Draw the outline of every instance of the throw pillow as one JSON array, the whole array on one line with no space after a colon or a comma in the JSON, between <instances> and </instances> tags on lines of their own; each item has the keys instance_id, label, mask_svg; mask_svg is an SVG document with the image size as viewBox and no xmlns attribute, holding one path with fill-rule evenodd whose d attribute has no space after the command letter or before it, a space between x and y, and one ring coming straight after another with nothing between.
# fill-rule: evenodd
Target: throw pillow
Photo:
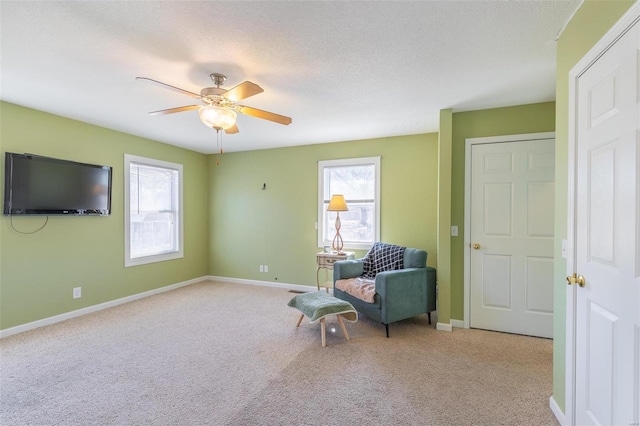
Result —
<instances>
[{"instance_id":1,"label":"throw pillow","mask_svg":"<svg viewBox=\"0 0 640 426\"><path fill-rule=\"evenodd\" d=\"M378 273L386 271L403 269L404 255L405 247L380 242L376 242L363 259L363 272L362 277L369 279L375 279L375 277Z\"/></svg>"}]
</instances>

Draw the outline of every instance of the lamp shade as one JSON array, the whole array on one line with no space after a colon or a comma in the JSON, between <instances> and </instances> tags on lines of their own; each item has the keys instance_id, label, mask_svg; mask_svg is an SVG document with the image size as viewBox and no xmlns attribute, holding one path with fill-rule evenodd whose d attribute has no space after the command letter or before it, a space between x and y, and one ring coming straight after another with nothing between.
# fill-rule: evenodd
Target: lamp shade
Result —
<instances>
[{"instance_id":1,"label":"lamp shade","mask_svg":"<svg viewBox=\"0 0 640 426\"><path fill-rule=\"evenodd\" d=\"M230 128L235 124L237 116L236 112L230 109L212 105L208 105L199 107L199 114L201 121L207 126L219 130L225 130Z\"/></svg>"},{"instance_id":2,"label":"lamp shade","mask_svg":"<svg viewBox=\"0 0 640 426\"><path fill-rule=\"evenodd\" d=\"M340 194L336 194L331 197L327 211L348 211L348 207L345 200L344 196Z\"/></svg>"}]
</instances>

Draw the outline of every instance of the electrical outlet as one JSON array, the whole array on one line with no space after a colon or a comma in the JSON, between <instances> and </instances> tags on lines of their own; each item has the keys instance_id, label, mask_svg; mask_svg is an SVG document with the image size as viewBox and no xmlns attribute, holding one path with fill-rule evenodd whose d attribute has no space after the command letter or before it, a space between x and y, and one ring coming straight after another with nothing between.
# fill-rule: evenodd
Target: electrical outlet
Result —
<instances>
[{"instance_id":1,"label":"electrical outlet","mask_svg":"<svg viewBox=\"0 0 640 426\"><path fill-rule=\"evenodd\" d=\"M73 288L73 297L74 299L81 298L81 287L77 287Z\"/></svg>"},{"instance_id":2,"label":"electrical outlet","mask_svg":"<svg viewBox=\"0 0 640 426\"><path fill-rule=\"evenodd\" d=\"M262 272L264 272L264 266L262 265L259 266L259 271Z\"/></svg>"},{"instance_id":3,"label":"electrical outlet","mask_svg":"<svg viewBox=\"0 0 640 426\"><path fill-rule=\"evenodd\" d=\"M264 265L264 272L268 272L268 265Z\"/></svg>"}]
</instances>

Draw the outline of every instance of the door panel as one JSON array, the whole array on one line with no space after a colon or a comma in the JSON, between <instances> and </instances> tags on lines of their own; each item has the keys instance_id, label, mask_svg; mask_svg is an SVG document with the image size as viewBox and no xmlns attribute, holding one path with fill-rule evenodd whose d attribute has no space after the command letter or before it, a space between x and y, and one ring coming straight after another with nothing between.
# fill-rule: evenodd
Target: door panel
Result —
<instances>
[{"instance_id":1,"label":"door panel","mask_svg":"<svg viewBox=\"0 0 640 426\"><path fill-rule=\"evenodd\" d=\"M484 308L498 308L511 309L511 290L512 286L511 279L511 256L499 255L485 255L483 258L483 296L482 300Z\"/></svg>"},{"instance_id":2,"label":"door panel","mask_svg":"<svg viewBox=\"0 0 640 426\"><path fill-rule=\"evenodd\" d=\"M543 238L553 238L554 234L554 223L553 216L549 215L546 211L554 202L555 186L553 182L531 182L528 186L527 220L528 236L530 238L538 237Z\"/></svg>"},{"instance_id":3,"label":"door panel","mask_svg":"<svg viewBox=\"0 0 640 426\"><path fill-rule=\"evenodd\" d=\"M589 152L590 174L587 184L587 192L589 199L589 207L587 220L589 224L589 239L587 243L589 248L589 261L615 266L614 239L615 239L614 224L615 211L616 207L614 201L615 188L614 184L615 178L615 141Z\"/></svg>"},{"instance_id":4,"label":"door panel","mask_svg":"<svg viewBox=\"0 0 640 426\"><path fill-rule=\"evenodd\" d=\"M549 314L553 314L553 298L549 298L549 294L553 294L553 259L548 257L533 257L529 256L527 260L526 299L526 312L536 312Z\"/></svg>"},{"instance_id":5,"label":"door panel","mask_svg":"<svg viewBox=\"0 0 640 426\"><path fill-rule=\"evenodd\" d=\"M590 127L595 127L619 113L618 105L621 99L617 96L616 86L620 84L618 80L618 68L614 68L608 75L606 75L589 90L589 109Z\"/></svg>"},{"instance_id":6,"label":"door panel","mask_svg":"<svg viewBox=\"0 0 640 426\"><path fill-rule=\"evenodd\" d=\"M613 387L611 379L614 375L613 358L607 355L614 353L615 349L613 342L615 324L618 318L613 314L597 304L589 302L587 321L589 325L587 361L588 365L588 374L586 382L587 407L587 413L591 421L596 424L609 425L613 424L613 400Z\"/></svg>"},{"instance_id":7,"label":"door panel","mask_svg":"<svg viewBox=\"0 0 640 426\"><path fill-rule=\"evenodd\" d=\"M512 187L511 183L494 183L484 185L485 196L484 207L484 234L488 236L501 236L506 237L511 236L512 200Z\"/></svg>"}]
</instances>

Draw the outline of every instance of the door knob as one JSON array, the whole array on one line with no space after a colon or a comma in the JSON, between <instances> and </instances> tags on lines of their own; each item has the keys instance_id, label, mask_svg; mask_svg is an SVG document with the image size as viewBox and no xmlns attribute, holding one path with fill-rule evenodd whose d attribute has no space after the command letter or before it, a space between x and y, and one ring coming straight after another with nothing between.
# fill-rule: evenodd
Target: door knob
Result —
<instances>
[{"instance_id":1,"label":"door knob","mask_svg":"<svg viewBox=\"0 0 640 426\"><path fill-rule=\"evenodd\" d=\"M566 277L568 285L577 284L578 284L580 288L585 286L585 280L583 276L581 275L577 275L575 272L574 274Z\"/></svg>"},{"instance_id":2,"label":"door knob","mask_svg":"<svg viewBox=\"0 0 640 426\"><path fill-rule=\"evenodd\" d=\"M481 245L479 243L475 243L471 246L476 250L480 249Z\"/></svg>"}]
</instances>

